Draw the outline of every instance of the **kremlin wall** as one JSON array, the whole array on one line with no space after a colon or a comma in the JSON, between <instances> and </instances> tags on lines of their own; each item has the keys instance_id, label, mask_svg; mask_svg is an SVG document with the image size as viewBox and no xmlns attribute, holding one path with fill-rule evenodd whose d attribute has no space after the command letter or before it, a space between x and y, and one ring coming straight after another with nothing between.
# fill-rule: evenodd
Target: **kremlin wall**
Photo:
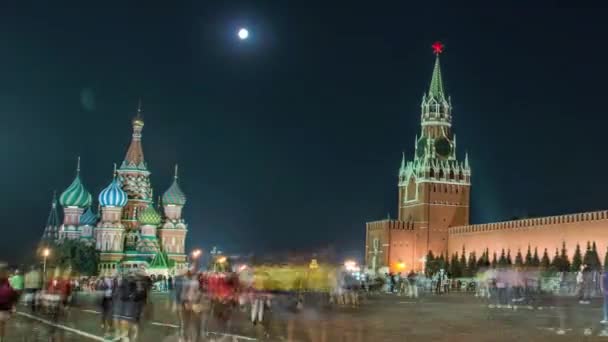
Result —
<instances>
[{"instance_id":1,"label":"kremlin wall","mask_svg":"<svg viewBox=\"0 0 608 342\"><path fill-rule=\"evenodd\" d=\"M529 247L542 255L546 249L551 256L565 244L570 259L572 259L577 243L583 250L589 242L595 242L599 255L604 255L608 247L608 211L598 211L473 225L469 222L471 171L467 155L460 161L456 153L456 136L452 129L452 106L450 97L446 95L443 84L439 56L444 48L440 43L434 43L436 57L429 90L423 95L421 106L421 133L415 137L414 156L409 160L403 155L398 174L398 218L375 221L366 223L365 265L372 270L387 267L394 272L405 272L424 269L426 256L430 250L436 256L442 255L448 258L464 249L479 256L487 249L490 255L510 251L513 256L519 251L525 254Z\"/></svg>"}]
</instances>

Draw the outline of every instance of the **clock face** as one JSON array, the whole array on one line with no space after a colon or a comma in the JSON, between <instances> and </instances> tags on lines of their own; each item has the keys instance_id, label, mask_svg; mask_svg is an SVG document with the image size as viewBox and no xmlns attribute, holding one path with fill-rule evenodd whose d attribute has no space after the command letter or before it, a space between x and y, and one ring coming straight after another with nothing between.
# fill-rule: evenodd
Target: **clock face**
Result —
<instances>
[{"instance_id":1,"label":"clock face","mask_svg":"<svg viewBox=\"0 0 608 342\"><path fill-rule=\"evenodd\" d=\"M451 152L452 146L451 148L451 144L447 138L443 137L438 139L435 142L435 148L436 152L440 157L444 157L445 158L449 156Z\"/></svg>"}]
</instances>

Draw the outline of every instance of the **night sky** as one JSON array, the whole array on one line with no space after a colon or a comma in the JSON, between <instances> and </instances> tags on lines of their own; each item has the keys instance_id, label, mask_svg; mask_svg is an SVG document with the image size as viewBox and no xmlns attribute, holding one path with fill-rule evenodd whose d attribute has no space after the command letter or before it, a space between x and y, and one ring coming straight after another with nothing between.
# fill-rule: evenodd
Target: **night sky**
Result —
<instances>
[{"instance_id":1,"label":"night sky","mask_svg":"<svg viewBox=\"0 0 608 342\"><path fill-rule=\"evenodd\" d=\"M472 169L472 222L479 223L521 216L536 216L608 208L608 188L606 144L608 66L606 62L607 10L543 9L500 9L414 8L409 1L382 5L367 1L330 5L328 1L236 1L150 2L76 2L55 7L44 1L37 4L0 4L0 137L2 237L0 241L0 258L13 261L27 253L43 233L53 189L62 192L73 179L78 154L82 159L82 181L94 197L111 181L113 162L121 163L131 137L130 121L141 97L145 123L143 145L156 194L162 194L170 184L174 162L180 165L181 185L189 200L183 212L190 225L188 248L218 246L235 253L295 250L306 252L332 246L343 256L361 256L364 242L365 222L396 214L396 178L402 151L413 157L414 137L419 131L421 95L428 88L434 59L430 45L439 39L447 46L442 57L443 79L454 106L454 123L460 159L468 150ZM240 42L235 35L240 25L250 28L250 40Z\"/></svg>"}]
</instances>

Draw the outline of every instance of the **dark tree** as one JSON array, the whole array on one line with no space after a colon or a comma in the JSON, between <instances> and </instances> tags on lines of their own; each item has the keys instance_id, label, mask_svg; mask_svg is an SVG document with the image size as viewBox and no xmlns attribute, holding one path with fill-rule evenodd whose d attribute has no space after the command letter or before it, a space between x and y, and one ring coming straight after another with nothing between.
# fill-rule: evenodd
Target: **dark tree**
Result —
<instances>
[{"instance_id":1,"label":"dark tree","mask_svg":"<svg viewBox=\"0 0 608 342\"><path fill-rule=\"evenodd\" d=\"M533 266L533 260L531 251L531 247L532 246L528 245L527 254L526 252L525 260L524 264L527 266Z\"/></svg>"},{"instance_id":2,"label":"dark tree","mask_svg":"<svg viewBox=\"0 0 608 342\"><path fill-rule=\"evenodd\" d=\"M470 276L469 271L467 266L466 253L464 245L462 251L459 262L461 270L461 273L463 277L468 277Z\"/></svg>"},{"instance_id":3,"label":"dark tree","mask_svg":"<svg viewBox=\"0 0 608 342\"><path fill-rule=\"evenodd\" d=\"M95 246L79 240L67 239L54 244L51 248L53 252L52 255L52 261L54 262L55 266L64 269L71 268L73 272L79 275L91 276L97 274L99 258L99 253L95 250Z\"/></svg>"},{"instance_id":4,"label":"dark tree","mask_svg":"<svg viewBox=\"0 0 608 342\"><path fill-rule=\"evenodd\" d=\"M515 258L515 265L519 267L523 266L523 257L519 248Z\"/></svg>"},{"instance_id":5,"label":"dark tree","mask_svg":"<svg viewBox=\"0 0 608 342\"><path fill-rule=\"evenodd\" d=\"M569 271L571 266L570 263L567 252L566 245L565 241L563 241L560 255L561 263L560 267L558 270L561 272L567 272Z\"/></svg>"},{"instance_id":6,"label":"dark tree","mask_svg":"<svg viewBox=\"0 0 608 342\"><path fill-rule=\"evenodd\" d=\"M454 253L451 258L450 265L450 272L453 278L457 278L462 277L462 270L460 266L460 264L457 253Z\"/></svg>"},{"instance_id":7,"label":"dark tree","mask_svg":"<svg viewBox=\"0 0 608 342\"><path fill-rule=\"evenodd\" d=\"M532 261L532 266L537 267L541 266L540 265L540 259L537 251L537 247L535 247L534 253Z\"/></svg>"},{"instance_id":8,"label":"dark tree","mask_svg":"<svg viewBox=\"0 0 608 342\"><path fill-rule=\"evenodd\" d=\"M468 265L467 269L468 267L469 276L475 276L477 272L477 265L476 254L474 251L469 254Z\"/></svg>"},{"instance_id":9,"label":"dark tree","mask_svg":"<svg viewBox=\"0 0 608 342\"><path fill-rule=\"evenodd\" d=\"M551 263L550 270L554 272L558 271L561 267L562 262L559 253L559 251L556 247L555 253L553 259Z\"/></svg>"},{"instance_id":10,"label":"dark tree","mask_svg":"<svg viewBox=\"0 0 608 342\"><path fill-rule=\"evenodd\" d=\"M601 270L601 264L596 245L595 241L593 241L591 250L590 267L594 270Z\"/></svg>"},{"instance_id":11,"label":"dark tree","mask_svg":"<svg viewBox=\"0 0 608 342\"><path fill-rule=\"evenodd\" d=\"M510 252L510 248L507 253L507 265L509 265L509 266L513 264Z\"/></svg>"},{"instance_id":12,"label":"dark tree","mask_svg":"<svg viewBox=\"0 0 608 342\"><path fill-rule=\"evenodd\" d=\"M436 271L436 261L433 252L429 250L426 257L425 270L426 275L429 276L435 273Z\"/></svg>"},{"instance_id":13,"label":"dark tree","mask_svg":"<svg viewBox=\"0 0 608 342\"><path fill-rule=\"evenodd\" d=\"M498 260L498 265L503 267L508 265L508 262L505 254L505 250L503 248L501 254L499 261Z\"/></svg>"},{"instance_id":14,"label":"dark tree","mask_svg":"<svg viewBox=\"0 0 608 342\"><path fill-rule=\"evenodd\" d=\"M588 241L586 251L583 257L583 264L591 266L592 262L592 252L591 245L590 241Z\"/></svg>"},{"instance_id":15,"label":"dark tree","mask_svg":"<svg viewBox=\"0 0 608 342\"><path fill-rule=\"evenodd\" d=\"M551 264L546 247L545 249L542 258L540 262L540 266L545 270L547 270L550 268Z\"/></svg>"},{"instance_id":16,"label":"dark tree","mask_svg":"<svg viewBox=\"0 0 608 342\"><path fill-rule=\"evenodd\" d=\"M583 260L582 261L582 256L579 243L578 245L577 243L576 247L571 266L571 271L573 272L577 272L580 270Z\"/></svg>"},{"instance_id":17,"label":"dark tree","mask_svg":"<svg viewBox=\"0 0 608 342\"><path fill-rule=\"evenodd\" d=\"M604 258L604 271L608 272L608 247Z\"/></svg>"},{"instance_id":18,"label":"dark tree","mask_svg":"<svg viewBox=\"0 0 608 342\"><path fill-rule=\"evenodd\" d=\"M491 266L492 268L496 268L498 264L497 257L497 255L495 251L493 253L493 257L491 262Z\"/></svg>"}]
</instances>

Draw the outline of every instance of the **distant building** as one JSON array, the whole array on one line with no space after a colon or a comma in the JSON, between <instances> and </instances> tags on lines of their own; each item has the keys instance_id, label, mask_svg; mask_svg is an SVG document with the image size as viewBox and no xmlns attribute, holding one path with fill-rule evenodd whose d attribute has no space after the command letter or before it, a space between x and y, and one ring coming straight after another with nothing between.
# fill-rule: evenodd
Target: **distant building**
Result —
<instances>
[{"instance_id":1,"label":"distant building","mask_svg":"<svg viewBox=\"0 0 608 342\"><path fill-rule=\"evenodd\" d=\"M132 122L133 132L131 142L120 168L115 168L113 177L109 185L101 191L98 197L99 206L98 213L94 213L92 196L81 183L79 158L75 178L68 188L60 195L59 202L63 209L63 222L60 226L54 197L42 243L47 243L54 240L60 242L66 239L79 239L95 245L100 254L99 274L113 274L121 269L125 270L143 268L150 274L167 276L186 266L185 242L188 228L182 216L182 210L187 200L178 183L178 170L176 165L174 178L169 188L158 201L156 209L153 202L153 192L150 181L150 173L145 162L141 141L144 123L140 107Z\"/></svg>"},{"instance_id":2,"label":"distant building","mask_svg":"<svg viewBox=\"0 0 608 342\"><path fill-rule=\"evenodd\" d=\"M598 253L604 253L608 245L608 211L591 212L557 216L526 219L487 224L469 225L471 170L467 154L460 160L456 154L456 136L452 129L452 104L444 89L440 65L439 50L437 52L429 90L423 96L421 106L421 134L415 138L415 153L411 160L404 155L398 173L398 218L366 223L365 259L367 266L373 268L388 267L393 271L420 270L424 267L425 257L430 250L436 256L442 255L448 259L454 254L466 249L466 255L473 251L479 258L487 249L491 257L496 252L499 256L503 250L515 256L518 251L525 255L529 247L541 254L547 249L550 256L565 243L569 257L573 256L577 243L583 251L589 241L596 241Z\"/></svg>"}]
</instances>

